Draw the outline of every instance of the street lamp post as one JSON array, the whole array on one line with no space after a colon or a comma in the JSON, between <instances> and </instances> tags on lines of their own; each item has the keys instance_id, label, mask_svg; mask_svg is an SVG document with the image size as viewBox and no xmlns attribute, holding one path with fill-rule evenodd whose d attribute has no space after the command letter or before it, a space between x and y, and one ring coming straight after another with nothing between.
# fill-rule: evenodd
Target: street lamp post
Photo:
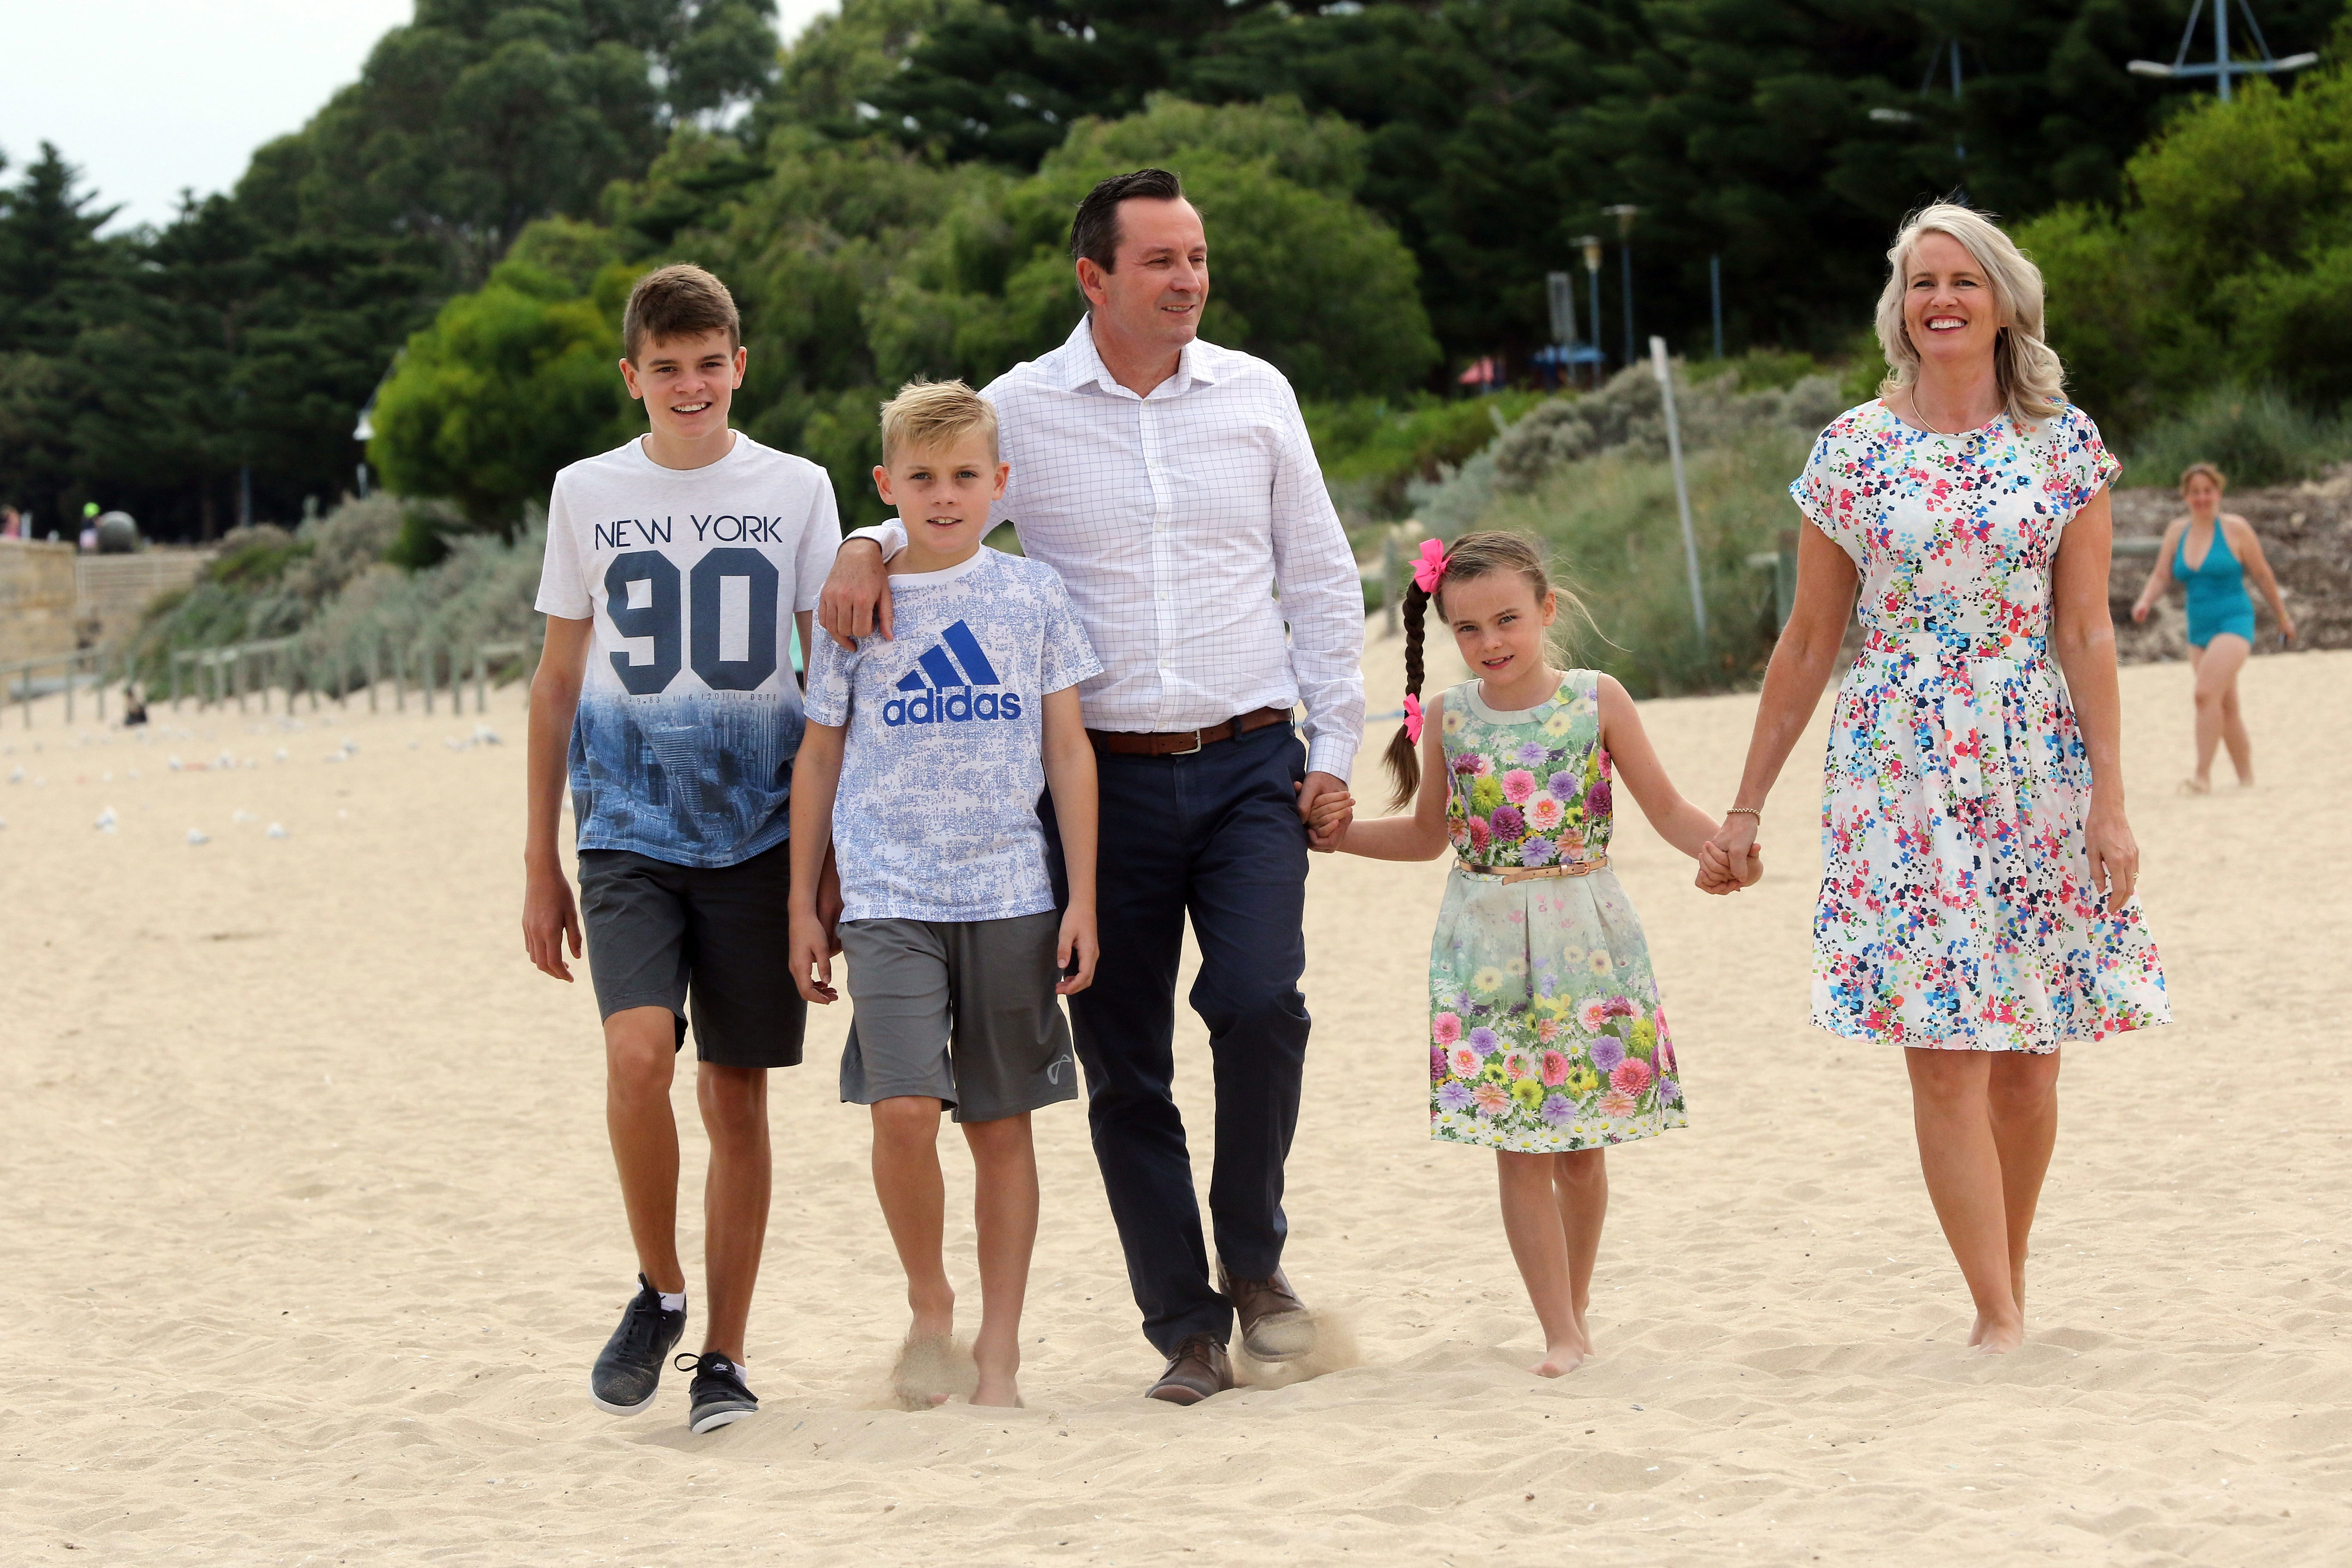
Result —
<instances>
[{"instance_id":1,"label":"street lamp post","mask_svg":"<svg viewBox=\"0 0 2352 1568\"><path fill-rule=\"evenodd\" d=\"M1635 345L1636 342L1633 305L1631 237L1633 219L1641 209L1633 204L1618 204L1602 208L1603 215L1617 217L1620 230L1624 351L1623 363L1630 367L1636 360Z\"/></svg>"},{"instance_id":2,"label":"street lamp post","mask_svg":"<svg viewBox=\"0 0 2352 1568\"><path fill-rule=\"evenodd\" d=\"M1725 355L1723 316L1723 304L1720 254L1710 255L1709 265L1710 292L1714 358L1719 362Z\"/></svg>"},{"instance_id":3,"label":"street lamp post","mask_svg":"<svg viewBox=\"0 0 2352 1568\"><path fill-rule=\"evenodd\" d=\"M1591 345L1596 355L1603 352L1600 347L1601 330L1601 299L1598 279L1602 258L1602 243L1598 236L1585 235L1572 242L1581 249L1588 276L1588 293L1591 321ZM1594 375L1596 386L1600 374L1600 365L1596 359Z\"/></svg>"}]
</instances>

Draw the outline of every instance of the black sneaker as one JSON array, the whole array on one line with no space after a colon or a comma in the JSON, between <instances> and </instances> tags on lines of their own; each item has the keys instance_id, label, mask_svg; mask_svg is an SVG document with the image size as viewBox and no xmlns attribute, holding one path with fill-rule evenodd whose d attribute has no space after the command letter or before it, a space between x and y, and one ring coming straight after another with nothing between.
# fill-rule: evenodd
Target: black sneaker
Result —
<instances>
[{"instance_id":1,"label":"black sneaker","mask_svg":"<svg viewBox=\"0 0 2352 1568\"><path fill-rule=\"evenodd\" d=\"M695 1372L690 1389L689 1428L698 1435L746 1418L758 1411L758 1401L746 1385L740 1366L719 1352L707 1352L698 1355L680 1353L673 1363L678 1370Z\"/></svg>"},{"instance_id":2,"label":"black sneaker","mask_svg":"<svg viewBox=\"0 0 2352 1568\"><path fill-rule=\"evenodd\" d=\"M667 1311L661 1307L659 1292L639 1274L639 1289L593 1365L591 1385L592 1401L602 1410L617 1415L632 1415L647 1407L656 1396L664 1360L684 1333L687 1310Z\"/></svg>"}]
</instances>

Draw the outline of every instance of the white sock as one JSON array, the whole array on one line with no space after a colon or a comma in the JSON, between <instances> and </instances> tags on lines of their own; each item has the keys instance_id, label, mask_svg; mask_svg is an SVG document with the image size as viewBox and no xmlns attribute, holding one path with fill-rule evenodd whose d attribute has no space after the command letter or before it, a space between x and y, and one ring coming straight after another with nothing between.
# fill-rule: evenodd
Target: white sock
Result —
<instances>
[{"instance_id":1,"label":"white sock","mask_svg":"<svg viewBox=\"0 0 2352 1568\"><path fill-rule=\"evenodd\" d=\"M677 1293L658 1292L661 1308L664 1311L681 1311L685 1310L687 1302L687 1292L681 1291Z\"/></svg>"}]
</instances>

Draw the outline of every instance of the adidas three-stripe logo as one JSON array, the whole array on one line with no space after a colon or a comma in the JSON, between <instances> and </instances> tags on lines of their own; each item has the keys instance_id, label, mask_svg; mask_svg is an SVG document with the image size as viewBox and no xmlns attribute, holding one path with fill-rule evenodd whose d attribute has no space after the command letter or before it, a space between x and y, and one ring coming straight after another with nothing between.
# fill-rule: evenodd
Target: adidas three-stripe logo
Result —
<instances>
[{"instance_id":1,"label":"adidas three-stripe logo","mask_svg":"<svg viewBox=\"0 0 2352 1568\"><path fill-rule=\"evenodd\" d=\"M885 723L891 726L1020 719L1023 710L1019 694L1001 689L1002 680L966 623L961 619L941 631L939 641L918 656L917 666L896 683L898 689L908 695L887 700L881 711Z\"/></svg>"}]
</instances>

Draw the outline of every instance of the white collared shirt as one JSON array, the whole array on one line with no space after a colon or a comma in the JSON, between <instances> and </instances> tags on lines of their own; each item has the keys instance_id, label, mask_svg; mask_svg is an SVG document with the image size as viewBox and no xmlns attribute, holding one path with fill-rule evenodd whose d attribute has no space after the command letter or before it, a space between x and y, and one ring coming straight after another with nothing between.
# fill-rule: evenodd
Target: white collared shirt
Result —
<instances>
[{"instance_id":1,"label":"white collared shirt","mask_svg":"<svg viewBox=\"0 0 2352 1568\"><path fill-rule=\"evenodd\" d=\"M1305 703L1309 769L1348 779L1360 738L1365 706L1360 668L1363 612L1359 574L1286 378L1261 359L1196 340L1182 350L1176 373L1143 398L1116 382L1103 363L1084 317L1062 347L1011 369L982 391L997 408L1010 479L997 518L1013 522L1024 552L1060 574L1104 670L1079 688L1085 723L1097 730L1170 733L1213 724L1258 709ZM906 542L897 521L856 531L893 556Z\"/></svg>"}]
</instances>

